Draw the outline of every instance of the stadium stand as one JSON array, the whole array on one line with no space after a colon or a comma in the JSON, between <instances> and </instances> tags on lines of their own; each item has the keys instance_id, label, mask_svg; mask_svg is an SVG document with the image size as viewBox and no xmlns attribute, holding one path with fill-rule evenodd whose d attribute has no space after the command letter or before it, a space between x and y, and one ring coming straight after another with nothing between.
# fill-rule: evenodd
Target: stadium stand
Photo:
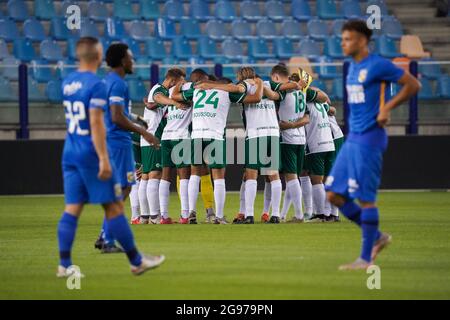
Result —
<instances>
[{"instance_id":1,"label":"stadium stand","mask_svg":"<svg viewBox=\"0 0 450 320\"><path fill-rule=\"evenodd\" d=\"M448 18L436 18L432 0L412 0L407 2L399 0L275 0L265 1L247 0L243 1L227 0L218 1L196 0L189 1L129 0L88 1L10 0L0 2L0 59L3 65L0 69L0 91L10 87L17 92L18 76L17 65L21 62L30 63L30 79L34 82L33 102L56 102L55 84L76 67L75 44L79 36L90 35L99 37L105 46L113 41L124 41L129 45L139 65L143 66L152 63L202 63L215 64L252 62L273 64L279 61L293 63L305 63L320 85L324 85L335 99L342 100L342 66L314 64L342 62L344 58L340 44L340 31L345 19L365 16L367 7L374 4L380 6L383 17L381 31L377 31L373 44L373 51L391 59L407 59L419 61L419 72L425 88L419 98L431 103L439 103L438 99L449 99L448 77L449 65L432 64L434 61L450 60L450 39L441 35L450 34ZM80 6L82 15L82 28L80 32L68 30L65 24L64 15L68 6L75 3ZM136 96L150 85L150 68L136 68L136 76L130 80L133 86L135 102L142 102ZM234 78L236 67L223 66L223 75ZM266 77L270 67L258 67L257 71ZM1 101L11 101L10 95L0 92ZM162 76L167 68L160 68L159 72ZM46 64L54 68L38 68ZM407 6L412 1L414 6Z\"/></svg>"}]
</instances>

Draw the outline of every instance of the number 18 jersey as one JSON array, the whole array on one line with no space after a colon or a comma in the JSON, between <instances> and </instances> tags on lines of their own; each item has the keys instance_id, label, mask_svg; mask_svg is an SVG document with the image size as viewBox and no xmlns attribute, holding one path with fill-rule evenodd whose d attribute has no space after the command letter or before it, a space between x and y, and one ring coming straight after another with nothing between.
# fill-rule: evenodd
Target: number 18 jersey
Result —
<instances>
[{"instance_id":1,"label":"number 18 jersey","mask_svg":"<svg viewBox=\"0 0 450 320\"><path fill-rule=\"evenodd\" d=\"M92 72L85 72L75 71L67 76L62 82L63 100L67 128L67 132L63 154L63 163L70 164L75 164L87 167L98 165L98 158L92 141L90 124L89 119L89 109L94 108L105 110L107 99L106 87L104 82Z\"/></svg>"}]
</instances>

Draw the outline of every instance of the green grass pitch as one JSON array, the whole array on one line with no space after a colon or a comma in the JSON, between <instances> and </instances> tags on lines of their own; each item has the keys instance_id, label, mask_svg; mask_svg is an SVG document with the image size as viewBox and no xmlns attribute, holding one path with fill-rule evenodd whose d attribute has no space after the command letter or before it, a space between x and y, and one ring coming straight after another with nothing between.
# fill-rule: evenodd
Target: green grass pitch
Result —
<instances>
[{"instance_id":1,"label":"green grass pitch","mask_svg":"<svg viewBox=\"0 0 450 320\"><path fill-rule=\"evenodd\" d=\"M146 253L165 253L167 261L159 268L139 277L132 276L125 256L121 254L103 255L92 248L103 220L99 206L87 206L81 218L73 252L73 261L86 276L81 282L81 290L67 290L65 280L56 278L57 254L56 228L63 206L63 197L0 197L0 299L262 299L432 299L450 299L450 193L441 192L411 193L382 192L379 198L381 228L393 235L393 244L381 254L377 262L381 269L381 290L369 290L365 284L369 275L364 272L337 271L338 264L349 262L358 256L360 245L360 230L347 221L332 224L272 225L147 225L132 226L139 249ZM225 212L230 219L238 209L238 193L228 193ZM171 217L178 217L179 204L175 195L171 195ZM258 216L262 209L262 194L258 194L256 205ZM204 217L201 199L199 201L200 221Z\"/></svg>"}]
</instances>

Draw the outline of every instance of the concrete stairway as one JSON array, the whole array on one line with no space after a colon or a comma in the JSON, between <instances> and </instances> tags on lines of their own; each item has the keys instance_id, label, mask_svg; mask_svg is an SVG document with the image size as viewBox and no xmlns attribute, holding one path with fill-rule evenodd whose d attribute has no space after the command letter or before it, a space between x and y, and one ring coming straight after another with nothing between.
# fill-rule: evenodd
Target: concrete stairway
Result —
<instances>
[{"instance_id":1,"label":"concrete stairway","mask_svg":"<svg viewBox=\"0 0 450 320\"><path fill-rule=\"evenodd\" d=\"M404 28L405 34L415 34L419 36L423 43L425 50L431 52L434 59L439 60L450 60L450 17L440 18L435 18L436 8L433 6L434 0L386 0L389 9L401 22Z\"/></svg>"}]
</instances>

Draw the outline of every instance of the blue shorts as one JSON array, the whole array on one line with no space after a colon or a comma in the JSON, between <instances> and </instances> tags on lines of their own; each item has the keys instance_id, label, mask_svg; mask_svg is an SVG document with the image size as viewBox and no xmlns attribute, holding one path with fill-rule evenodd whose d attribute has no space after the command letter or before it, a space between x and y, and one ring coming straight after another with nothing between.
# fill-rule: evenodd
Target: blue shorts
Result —
<instances>
[{"instance_id":1,"label":"blue shorts","mask_svg":"<svg viewBox=\"0 0 450 320\"><path fill-rule=\"evenodd\" d=\"M135 180L134 172L135 166L132 144L128 146L124 147L109 147L109 153L112 160L117 170L117 175L122 188L125 188L134 184Z\"/></svg>"},{"instance_id":2,"label":"blue shorts","mask_svg":"<svg viewBox=\"0 0 450 320\"><path fill-rule=\"evenodd\" d=\"M342 147L338 154L332 169L326 181L325 186L326 190L342 195L347 198L368 202L376 202L377 190L380 184L382 167L383 153L383 149L349 141L347 140Z\"/></svg>"},{"instance_id":3,"label":"blue shorts","mask_svg":"<svg viewBox=\"0 0 450 320\"><path fill-rule=\"evenodd\" d=\"M110 179L105 181L101 180L97 177L99 171L98 164L87 167L82 167L78 165L74 164L63 163L62 167L63 171L65 203L70 204L95 203L105 204L118 201L122 199L122 192L120 184L118 180L114 163L111 163L113 175Z\"/></svg>"}]
</instances>

